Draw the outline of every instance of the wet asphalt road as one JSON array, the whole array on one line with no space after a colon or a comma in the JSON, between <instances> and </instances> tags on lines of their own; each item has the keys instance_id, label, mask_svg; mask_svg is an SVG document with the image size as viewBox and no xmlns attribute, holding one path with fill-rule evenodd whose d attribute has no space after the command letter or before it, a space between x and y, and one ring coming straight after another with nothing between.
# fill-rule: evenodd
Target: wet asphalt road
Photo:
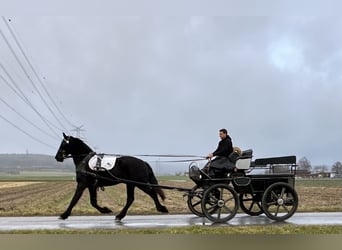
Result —
<instances>
[{"instance_id":1,"label":"wet asphalt road","mask_svg":"<svg viewBox=\"0 0 342 250\"><path fill-rule=\"evenodd\" d=\"M114 221L114 216L71 216L66 220L60 220L56 217L49 216L43 217L0 217L0 231L27 230L70 229L127 229L154 228L181 227L196 225L210 226L214 224L205 218L201 218L193 215L161 215L127 216L119 223ZM263 215L253 217L243 214L238 214L231 220L224 224L216 224L214 225L227 226L250 225L292 224L293 225L342 225L342 212L336 212L334 213L297 213L284 222L276 222L269 219Z\"/></svg>"}]
</instances>

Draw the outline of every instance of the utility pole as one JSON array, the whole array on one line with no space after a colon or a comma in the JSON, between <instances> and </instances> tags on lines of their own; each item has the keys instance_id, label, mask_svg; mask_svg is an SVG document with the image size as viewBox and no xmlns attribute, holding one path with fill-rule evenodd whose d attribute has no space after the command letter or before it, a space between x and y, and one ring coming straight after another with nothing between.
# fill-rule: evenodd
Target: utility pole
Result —
<instances>
[{"instance_id":1,"label":"utility pole","mask_svg":"<svg viewBox=\"0 0 342 250\"><path fill-rule=\"evenodd\" d=\"M82 138L81 133L87 131L81 127L85 126L83 125L79 126L72 126L75 128L71 130L71 131L75 132L75 136L78 138L83 139L85 139L85 137L83 137Z\"/></svg>"}]
</instances>

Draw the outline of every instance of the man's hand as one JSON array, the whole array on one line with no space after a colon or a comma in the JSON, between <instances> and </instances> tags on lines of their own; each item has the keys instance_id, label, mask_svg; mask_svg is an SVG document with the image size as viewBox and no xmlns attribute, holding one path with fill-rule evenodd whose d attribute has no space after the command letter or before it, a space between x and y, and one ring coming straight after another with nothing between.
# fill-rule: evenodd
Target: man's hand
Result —
<instances>
[{"instance_id":1,"label":"man's hand","mask_svg":"<svg viewBox=\"0 0 342 250\"><path fill-rule=\"evenodd\" d=\"M213 156L213 154L211 153L209 153L206 158L209 159L211 159Z\"/></svg>"}]
</instances>

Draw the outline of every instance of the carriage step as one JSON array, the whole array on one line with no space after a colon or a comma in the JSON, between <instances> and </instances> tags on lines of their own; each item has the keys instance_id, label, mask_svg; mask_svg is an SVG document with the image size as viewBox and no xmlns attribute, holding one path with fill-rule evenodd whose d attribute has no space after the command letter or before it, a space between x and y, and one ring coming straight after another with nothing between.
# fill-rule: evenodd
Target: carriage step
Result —
<instances>
[{"instance_id":1,"label":"carriage step","mask_svg":"<svg viewBox=\"0 0 342 250\"><path fill-rule=\"evenodd\" d=\"M235 185L240 186L248 186L250 184L251 180L249 177L236 177L238 178L234 178L233 181Z\"/></svg>"}]
</instances>

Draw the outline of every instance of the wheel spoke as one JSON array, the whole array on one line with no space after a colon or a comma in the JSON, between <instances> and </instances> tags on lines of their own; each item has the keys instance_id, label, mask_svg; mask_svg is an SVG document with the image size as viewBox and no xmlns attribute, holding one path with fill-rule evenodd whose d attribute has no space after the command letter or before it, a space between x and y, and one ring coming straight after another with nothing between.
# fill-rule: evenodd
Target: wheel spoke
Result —
<instances>
[{"instance_id":1,"label":"wheel spoke","mask_svg":"<svg viewBox=\"0 0 342 250\"><path fill-rule=\"evenodd\" d=\"M276 209L275 216L277 216L279 211L279 206L280 208L279 204Z\"/></svg>"},{"instance_id":2,"label":"wheel spoke","mask_svg":"<svg viewBox=\"0 0 342 250\"><path fill-rule=\"evenodd\" d=\"M292 197L286 197L288 198L284 199L284 204L286 205L293 206L294 202L294 198Z\"/></svg>"},{"instance_id":3,"label":"wheel spoke","mask_svg":"<svg viewBox=\"0 0 342 250\"><path fill-rule=\"evenodd\" d=\"M251 211L252 211L253 205L254 207L255 202L253 201L249 207L248 210Z\"/></svg>"},{"instance_id":4,"label":"wheel spoke","mask_svg":"<svg viewBox=\"0 0 342 250\"><path fill-rule=\"evenodd\" d=\"M279 197L279 198L283 198L286 188L284 186L281 191L281 193Z\"/></svg>"},{"instance_id":5,"label":"wheel spoke","mask_svg":"<svg viewBox=\"0 0 342 250\"><path fill-rule=\"evenodd\" d=\"M226 203L234 199L233 195L232 197L227 198L229 199L224 200L224 203Z\"/></svg>"},{"instance_id":6,"label":"wheel spoke","mask_svg":"<svg viewBox=\"0 0 342 250\"><path fill-rule=\"evenodd\" d=\"M197 206L197 205L201 204L201 200L200 200L195 203L193 203L193 207Z\"/></svg>"},{"instance_id":7,"label":"wheel spoke","mask_svg":"<svg viewBox=\"0 0 342 250\"><path fill-rule=\"evenodd\" d=\"M288 214L290 212L287 207L283 204L282 206L286 211Z\"/></svg>"},{"instance_id":8,"label":"wheel spoke","mask_svg":"<svg viewBox=\"0 0 342 250\"><path fill-rule=\"evenodd\" d=\"M271 196L271 200L273 195L274 196L276 200L277 198L278 200L278 196L272 189Z\"/></svg>"},{"instance_id":9,"label":"wheel spoke","mask_svg":"<svg viewBox=\"0 0 342 250\"><path fill-rule=\"evenodd\" d=\"M267 204L268 206L272 205L276 205L277 203L277 201L271 201L273 202L268 202Z\"/></svg>"},{"instance_id":10,"label":"wheel spoke","mask_svg":"<svg viewBox=\"0 0 342 250\"><path fill-rule=\"evenodd\" d=\"M218 211L218 219L222 218L221 217L221 208L219 208Z\"/></svg>"},{"instance_id":11,"label":"wheel spoke","mask_svg":"<svg viewBox=\"0 0 342 250\"><path fill-rule=\"evenodd\" d=\"M225 205L224 204L224 208L230 213L232 213L232 210L228 207Z\"/></svg>"},{"instance_id":12,"label":"wheel spoke","mask_svg":"<svg viewBox=\"0 0 342 250\"><path fill-rule=\"evenodd\" d=\"M217 207L216 203L215 205L214 205L207 209L209 213L210 213L214 212Z\"/></svg>"},{"instance_id":13,"label":"wheel spoke","mask_svg":"<svg viewBox=\"0 0 342 250\"><path fill-rule=\"evenodd\" d=\"M257 205L262 212L262 207L260 203L258 202L257 201Z\"/></svg>"}]
</instances>

